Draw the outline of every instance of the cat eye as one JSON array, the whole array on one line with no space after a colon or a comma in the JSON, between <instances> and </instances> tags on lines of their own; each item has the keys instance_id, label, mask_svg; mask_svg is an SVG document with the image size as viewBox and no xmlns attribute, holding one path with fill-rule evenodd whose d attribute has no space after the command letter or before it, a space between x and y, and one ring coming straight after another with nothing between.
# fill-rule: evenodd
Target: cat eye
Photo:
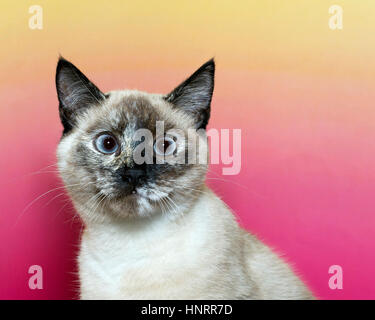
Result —
<instances>
[{"instance_id":1,"label":"cat eye","mask_svg":"<svg viewBox=\"0 0 375 320\"><path fill-rule=\"evenodd\" d=\"M154 150L157 155L166 156L172 155L175 151L177 147L176 142L170 137L166 137L168 136L156 139L155 143L154 144Z\"/></svg>"},{"instance_id":2,"label":"cat eye","mask_svg":"<svg viewBox=\"0 0 375 320\"><path fill-rule=\"evenodd\" d=\"M112 154L119 150L119 146L116 139L110 134L108 133L103 133L99 135L98 135L96 139L94 141L94 145L96 149L100 152L104 154Z\"/></svg>"}]
</instances>

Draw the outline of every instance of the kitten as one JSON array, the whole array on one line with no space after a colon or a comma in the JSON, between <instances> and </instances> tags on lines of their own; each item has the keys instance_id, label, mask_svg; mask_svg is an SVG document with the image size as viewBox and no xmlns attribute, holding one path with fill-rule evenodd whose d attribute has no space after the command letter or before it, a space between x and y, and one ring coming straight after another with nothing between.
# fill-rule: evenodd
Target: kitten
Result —
<instances>
[{"instance_id":1,"label":"kitten","mask_svg":"<svg viewBox=\"0 0 375 320\"><path fill-rule=\"evenodd\" d=\"M207 138L197 133L205 129L209 119L211 99L213 94L215 65L213 59L207 62L169 94L165 95L126 90L103 93L72 64L61 57L57 65L56 78L60 117L64 128L57 152L59 172L76 209L85 224L79 257L79 271L82 299L313 299L312 294L284 262L256 238L239 227L234 217L227 207L205 184L206 163L155 163L155 153L165 156L168 150L172 149L174 155L186 150L179 143L166 135L156 137L158 121L162 121L166 130L177 129L184 133L193 128L200 145L207 146ZM141 164L134 160L134 153L140 142L134 138L135 131L143 128L152 133L151 145L154 149L151 161Z\"/></svg>"}]
</instances>

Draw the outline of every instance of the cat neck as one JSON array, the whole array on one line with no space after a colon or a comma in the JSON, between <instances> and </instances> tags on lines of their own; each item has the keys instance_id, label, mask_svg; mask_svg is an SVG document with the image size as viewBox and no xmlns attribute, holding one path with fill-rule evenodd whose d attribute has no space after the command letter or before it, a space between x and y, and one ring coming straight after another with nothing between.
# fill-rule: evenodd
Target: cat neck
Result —
<instances>
[{"instance_id":1,"label":"cat neck","mask_svg":"<svg viewBox=\"0 0 375 320\"><path fill-rule=\"evenodd\" d=\"M135 246L139 250L144 250L141 248L147 248L151 245L156 246L168 243L174 239L181 239L181 241L185 241L184 239L194 238L201 228L202 225L210 225L209 221L212 217L212 213L210 209L213 198L210 191L200 197L188 211L181 215L175 215L172 213L164 214L160 212L149 217L137 218L127 218L115 220L108 220L103 222L91 221L87 223L82 239L86 246L93 248L99 248L105 256L107 251L114 252L122 252L133 251Z\"/></svg>"}]
</instances>

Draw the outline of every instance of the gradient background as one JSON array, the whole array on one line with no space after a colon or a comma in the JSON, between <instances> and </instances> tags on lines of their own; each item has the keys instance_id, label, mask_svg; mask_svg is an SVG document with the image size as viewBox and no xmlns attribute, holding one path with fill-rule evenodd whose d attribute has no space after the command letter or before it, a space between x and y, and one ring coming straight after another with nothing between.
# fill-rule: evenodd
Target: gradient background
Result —
<instances>
[{"instance_id":1,"label":"gradient background","mask_svg":"<svg viewBox=\"0 0 375 320\"><path fill-rule=\"evenodd\" d=\"M60 189L52 191L24 210L37 196L62 185L54 171L55 151L61 133L54 82L55 68L59 53L74 63L104 91L122 88L135 88L152 92L168 92L209 58L215 56L217 64L216 86L212 106L211 128L242 128L242 171L238 176L221 176L221 165L212 166L208 182L233 210L242 224L283 255L295 268L317 296L324 299L375 299L375 236L375 196L375 119L374 102L375 48L375 2L370 0L350 1L196 1L2 1L0 5L0 169L0 299L70 299L77 298L76 257L81 227L69 201ZM328 7L335 3L344 8L344 30L331 30L328 26ZM28 267L34 264L42 266L44 273L44 290L28 289ZM44 8L44 30L30 30L28 7L36 3ZM339 265L343 268L344 290L331 290L328 286L330 265Z\"/></svg>"}]
</instances>

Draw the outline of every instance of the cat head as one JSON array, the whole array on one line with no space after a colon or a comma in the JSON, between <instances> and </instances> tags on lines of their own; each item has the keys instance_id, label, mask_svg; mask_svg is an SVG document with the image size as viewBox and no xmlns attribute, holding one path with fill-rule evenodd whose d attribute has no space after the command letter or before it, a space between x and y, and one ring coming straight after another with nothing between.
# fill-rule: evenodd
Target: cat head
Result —
<instances>
[{"instance_id":1,"label":"cat head","mask_svg":"<svg viewBox=\"0 0 375 320\"><path fill-rule=\"evenodd\" d=\"M215 64L213 60L208 61L188 78L168 94L153 94L132 90L112 91L105 94L77 68L65 59L60 58L57 66L56 79L60 117L63 127L63 134L57 150L59 172L78 211L86 219L99 219L108 216L121 218L150 216L154 213L182 213L202 191L207 165L199 153L207 151L207 141L204 133L210 116L210 107L214 85Z\"/></svg>"}]
</instances>

